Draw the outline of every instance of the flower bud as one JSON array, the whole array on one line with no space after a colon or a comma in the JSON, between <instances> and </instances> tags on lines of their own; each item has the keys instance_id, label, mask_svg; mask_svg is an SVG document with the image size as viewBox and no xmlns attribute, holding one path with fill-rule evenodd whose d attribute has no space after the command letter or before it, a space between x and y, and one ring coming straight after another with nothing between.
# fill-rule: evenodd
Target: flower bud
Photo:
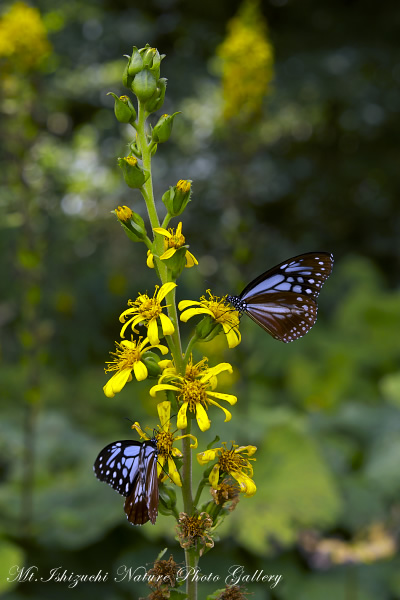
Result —
<instances>
[{"instance_id":1,"label":"flower bud","mask_svg":"<svg viewBox=\"0 0 400 600\"><path fill-rule=\"evenodd\" d=\"M146 103L146 109L149 113L154 112L160 109L164 102L166 90L167 82L167 78L159 78L156 91L150 99Z\"/></svg>"},{"instance_id":2,"label":"flower bud","mask_svg":"<svg viewBox=\"0 0 400 600\"><path fill-rule=\"evenodd\" d=\"M142 356L142 360L146 366L148 371L148 378L158 378L162 371L161 367L158 365L159 361L159 356L151 351L147 351Z\"/></svg>"},{"instance_id":3,"label":"flower bud","mask_svg":"<svg viewBox=\"0 0 400 600\"><path fill-rule=\"evenodd\" d=\"M129 76L133 77L143 69L144 63L144 62L139 50L134 45L132 54L129 60L128 67L128 72Z\"/></svg>"},{"instance_id":4,"label":"flower bud","mask_svg":"<svg viewBox=\"0 0 400 600\"><path fill-rule=\"evenodd\" d=\"M222 330L222 326L219 322L218 324L211 316L207 315L196 325L195 332L197 338L207 342L210 341L219 334Z\"/></svg>"},{"instance_id":5,"label":"flower bud","mask_svg":"<svg viewBox=\"0 0 400 600\"><path fill-rule=\"evenodd\" d=\"M141 102L145 102L151 98L155 92L157 88L157 83L156 79L153 75L148 68L145 68L137 74L134 78L132 85L132 90Z\"/></svg>"},{"instance_id":6,"label":"flower bud","mask_svg":"<svg viewBox=\"0 0 400 600\"><path fill-rule=\"evenodd\" d=\"M133 76L129 75L129 70L130 58L128 55L124 55L127 59L128 57L128 62L125 67L122 78L123 85L127 88L130 89L133 81Z\"/></svg>"},{"instance_id":7,"label":"flower bud","mask_svg":"<svg viewBox=\"0 0 400 600\"><path fill-rule=\"evenodd\" d=\"M115 115L118 121L124 123L134 122L136 116L136 112L132 103L128 96L122 96L118 97L115 93L110 92L106 95L112 95L115 101L114 108Z\"/></svg>"},{"instance_id":8,"label":"flower bud","mask_svg":"<svg viewBox=\"0 0 400 600\"><path fill-rule=\"evenodd\" d=\"M171 134L172 130L173 121L175 117L180 112L176 112L172 115L165 114L161 116L154 128L152 132L152 140L157 143L161 143L166 142L169 138Z\"/></svg>"},{"instance_id":9,"label":"flower bud","mask_svg":"<svg viewBox=\"0 0 400 600\"><path fill-rule=\"evenodd\" d=\"M183 212L187 205L190 200L191 194L191 180L179 180L175 187L170 187L168 191L164 193L162 200L165 205L167 209L169 214L173 216L178 216Z\"/></svg>"},{"instance_id":10,"label":"flower bud","mask_svg":"<svg viewBox=\"0 0 400 600\"><path fill-rule=\"evenodd\" d=\"M140 188L145 182L148 179L149 175L148 171L145 170L140 167L136 158L132 156L121 158L118 159L118 163L122 170L125 181L130 188L136 189Z\"/></svg>"},{"instance_id":11,"label":"flower bud","mask_svg":"<svg viewBox=\"0 0 400 600\"><path fill-rule=\"evenodd\" d=\"M142 241L147 235L145 224L141 216L137 214L132 212L131 209L126 206L120 207L120 206L114 211L112 211L117 217L126 234L132 241L137 242Z\"/></svg>"}]
</instances>

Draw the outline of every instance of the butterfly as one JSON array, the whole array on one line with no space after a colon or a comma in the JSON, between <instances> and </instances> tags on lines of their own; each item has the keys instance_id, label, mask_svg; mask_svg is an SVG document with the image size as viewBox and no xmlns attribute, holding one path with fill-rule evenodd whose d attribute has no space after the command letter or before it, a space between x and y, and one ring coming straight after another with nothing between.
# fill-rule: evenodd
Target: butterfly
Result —
<instances>
[{"instance_id":1,"label":"butterfly","mask_svg":"<svg viewBox=\"0 0 400 600\"><path fill-rule=\"evenodd\" d=\"M283 262L262 274L246 286L239 296L227 295L227 301L241 314L246 314L271 335L275 338L286 343L291 342L305 335L315 323L317 318L317 305L316 300L323 284L332 272L333 262L332 254L324 252L311 252L296 256Z\"/></svg>"},{"instance_id":2,"label":"butterfly","mask_svg":"<svg viewBox=\"0 0 400 600\"><path fill-rule=\"evenodd\" d=\"M124 509L128 519L133 525L141 525L149 521L154 524L158 514L159 492L157 474L157 461L158 451L156 439L154 438L142 442L130 440L116 441L103 448L96 459L93 469L96 476L99 480L107 483L120 494L126 497Z\"/></svg>"}]
</instances>

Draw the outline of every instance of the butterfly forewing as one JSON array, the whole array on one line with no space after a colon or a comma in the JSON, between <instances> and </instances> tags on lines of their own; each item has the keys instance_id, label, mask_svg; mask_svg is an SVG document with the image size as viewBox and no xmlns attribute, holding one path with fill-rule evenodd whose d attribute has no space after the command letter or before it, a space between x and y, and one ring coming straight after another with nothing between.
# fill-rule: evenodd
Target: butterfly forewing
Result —
<instances>
[{"instance_id":1,"label":"butterfly forewing","mask_svg":"<svg viewBox=\"0 0 400 600\"><path fill-rule=\"evenodd\" d=\"M247 314L273 337L284 342L291 342L305 335L314 324L317 317L317 305L316 300L323 284L332 272L333 258L331 254L324 252L301 254L283 262L259 276L248 285L242 292L239 297L227 297L236 309Z\"/></svg>"},{"instance_id":2,"label":"butterfly forewing","mask_svg":"<svg viewBox=\"0 0 400 600\"><path fill-rule=\"evenodd\" d=\"M94 465L94 471L98 479L107 483L120 494L127 497L124 508L128 518L131 523L140 525L146 523L149 519L154 525L158 512L157 450L157 442L153 439L143 442L138 442L130 440L118 441L108 445L99 454Z\"/></svg>"}]
</instances>

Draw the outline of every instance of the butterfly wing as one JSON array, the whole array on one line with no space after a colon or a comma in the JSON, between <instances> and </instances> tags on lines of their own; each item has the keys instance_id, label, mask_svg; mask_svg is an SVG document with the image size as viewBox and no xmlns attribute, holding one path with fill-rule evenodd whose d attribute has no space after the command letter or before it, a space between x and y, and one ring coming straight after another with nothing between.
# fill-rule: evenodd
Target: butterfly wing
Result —
<instances>
[{"instance_id":1,"label":"butterfly wing","mask_svg":"<svg viewBox=\"0 0 400 600\"><path fill-rule=\"evenodd\" d=\"M331 254L324 252L317 253L313 252L300 255L283 262L259 276L244 289L238 299L238 308L244 312L273 337L284 342L291 342L305 335L314 324L317 318L317 305L316 300L323 284L332 272L333 258Z\"/></svg>"},{"instance_id":2,"label":"butterfly wing","mask_svg":"<svg viewBox=\"0 0 400 600\"><path fill-rule=\"evenodd\" d=\"M124 509L128 519L133 524L138 525L142 525L150 520L154 525L158 514L159 493L157 475L157 448L149 442L144 442L142 448L142 455L140 461L140 466L138 474L131 492L125 502Z\"/></svg>"},{"instance_id":3,"label":"butterfly wing","mask_svg":"<svg viewBox=\"0 0 400 600\"><path fill-rule=\"evenodd\" d=\"M94 471L96 476L99 480L107 483L120 494L124 496L128 496L137 477L140 468L142 443L131 440L124 440L115 442L106 446L99 454L94 464Z\"/></svg>"}]
</instances>

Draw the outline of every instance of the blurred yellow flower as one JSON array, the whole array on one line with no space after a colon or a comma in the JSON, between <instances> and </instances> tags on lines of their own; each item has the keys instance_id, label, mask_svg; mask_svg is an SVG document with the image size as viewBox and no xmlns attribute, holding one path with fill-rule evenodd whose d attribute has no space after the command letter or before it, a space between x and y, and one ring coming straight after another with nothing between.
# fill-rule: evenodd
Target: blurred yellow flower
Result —
<instances>
[{"instance_id":1,"label":"blurred yellow flower","mask_svg":"<svg viewBox=\"0 0 400 600\"><path fill-rule=\"evenodd\" d=\"M261 114L263 98L267 94L269 85L273 77L273 49L268 37L266 23L261 11L258 0L244 0L237 15L228 22L228 34L217 50L217 55L220 59L222 64L222 86L224 110L224 119L229 120L236 118L244 124Z\"/></svg>"},{"instance_id":2,"label":"blurred yellow flower","mask_svg":"<svg viewBox=\"0 0 400 600\"><path fill-rule=\"evenodd\" d=\"M254 458L249 458L255 453L257 448L251 445L245 446L239 446L233 443L231 449L227 449L225 442L222 447L210 449L197 454L197 459L200 465L205 465L209 462L215 460L218 456L218 461L214 466L209 476L209 480L211 485L214 489L218 490L220 486L219 481L220 473L229 474L238 482L241 491L248 497L253 496L256 492L256 486L254 482L251 478L253 475L253 469L250 460L257 460Z\"/></svg>"},{"instance_id":3,"label":"blurred yellow flower","mask_svg":"<svg viewBox=\"0 0 400 600\"><path fill-rule=\"evenodd\" d=\"M25 71L37 68L41 62L51 51L51 46L47 38L47 34L46 29L38 9L29 6L23 2L16 2L11 7L0 19L0 58L5 58L12 62L13 68L19 68Z\"/></svg>"}]
</instances>

